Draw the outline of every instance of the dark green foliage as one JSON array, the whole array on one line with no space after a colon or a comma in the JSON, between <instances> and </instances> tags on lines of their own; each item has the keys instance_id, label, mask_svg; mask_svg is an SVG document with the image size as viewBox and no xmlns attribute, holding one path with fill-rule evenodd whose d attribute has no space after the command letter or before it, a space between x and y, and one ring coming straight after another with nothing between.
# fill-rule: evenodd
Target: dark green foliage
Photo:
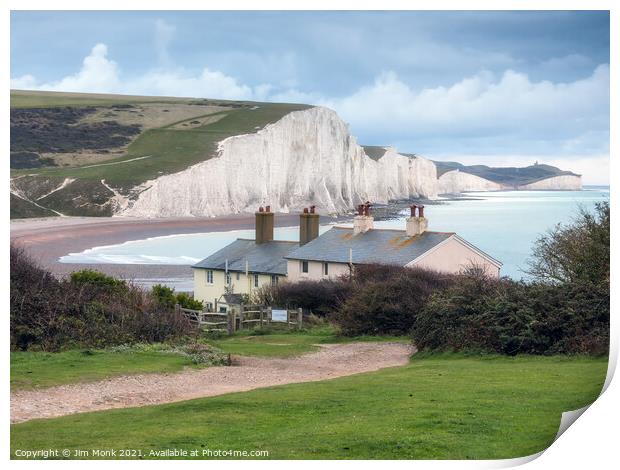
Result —
<instances>
[{"instance_id":1,"label":"dark green foliage","mask_svg":"<svg viewBox=\"0 0 620 470\"><path fill-rule=\"evenodd\" d=\"M176 295L176 299L177 303L179 303L181 307L196 310L201 310L205 307L201 301L196 300L187 293L182 292Z\"/></svg>"},{"instance_id":2,"label":"dark green foliage","mask_svg":"<svg viewBox=\"0 0 620 470\"><path fill-rule=\"evenodd\" d=\"M609 279L610 265L610 216L608 203L597 204L595 214L581 210L575 222L569 226L558 226L536 242L529 271L536 281L530 283L516 282L507 279L493 280L479 276L466 276L446 290L434 293L416 319L412 337L420 349L443 350L481 350L510 354L527 353L534 354L583 353L604 354L608 352L609 338L610 291Z\"/></svg>"},{"instance_id":3,"label":"dark green foliage","mask_svg":"<svg viewBox=\"0 0 620 470\"><path fill-rule=\"evenodd\" d=\"M256 302L286 308L303 308L306 312L315 314L320 316L324 316L336 311L339 307L350 294L351 287L349 283L341 280L323 280L319 281L304 281L296 283L282 283L275 286L270 286L261 290L257 296Z\"/></svg>"},{"instance_id":4,"label":"dark green foliage","mask_svg":"<svg viewBox=\"0 0 620 470\"><path fill-rule=\"evenodd\" d=\"M176 303L176 298L174 294L174 289L160 284L155 284L152 288L151 292L156 301L161 305L171 308L173 308Z\"/></svg>"},{"instance_id":5,"label":"dark green foliage","mask_svg":"<svg viewBox=\"0 0 620 470\"><path fill-rule=\"evenodd\" d=\"M343 333L350 336L367 335L401 335L409 333L417 315L432 292L442 289L453 281L453 277L427 270L380 266L368 266L357 269L350 294L342 304L338 313L333 316L334 321L339 325Z\"/></svg>"},{"instance_id":6,"label":"dark green foliage","mask_svg":"<svg viewBox=\"0 0 620 470\"><path fill-rule=\"evenodd\" d=\"M74 346L95 347L142 342L158 342L182 337L193 333L193 329L185 317L159 304L137 287L96 272L86 270L75 274L70 280L59 280L40 267L20 248L11 245L10 262L11 292L10 305L11 350L38 349L48 351L54 351Z\"/></svg>"},{"instance_id":7,"label":"dark green foliage","mask_svg":"<svg viewBox=\"0 0 620 470\"><path fill-rule=\"evenodd\" d=\"M136 124L128 125L122 125L115 121L108 121L88 123L80 122L83 118L95 112L97 108L91 107L55 107L53 108L30 108L26 109L12 108L10 112L11 152L36 152L59 153L80 151L85 149L100 150L122 147L131 141L131 137L141 132L141 126Z\"/></svg>"},{"instance_id":8,"label":"dark green foliage","mask_svg":"<svg viewBox=\"0 0 620 470\"><path fill-rule=\"evenodd\" d=\"M188 294L183 292L175 295L174 289L160 284L157 284L152 287L151 293L154 298L160 305L172 308L177 304L184 308L196 310L201 310L205 307L202 302L194 299Z\"/></svg>"},{"instance_id":9,"label":"dark green foliage","mask_svg":"<svg viewBox=\"0 0 620 470\"><path fill-rule=\"evenodd\" d=\"M98 271L87 269L71 273L70 280L73 284L81 285L80 284L111 291L126 291L128 287L126 282L107 275Z\"/></svg>"},{"instance_id":10,"label":"dark green foliage","mask_svg":"<svg viewBox=\"0 0 620 470\"><path fill-rule=\"evenodd\" d=\"M21 151L22 152L10 152L10 169L22 169L39 168L43 166L57 166L53 159L40 156L38 153Z\"/></svg>"},{"instance_id":11,"label":"dark green foliage","mask_svg":"<svg viewBox=\"0 0 620 470\"><path fill-rule=\"evenodd\" d=\"M533 354L581 353L606 354L609 341L609 291L604 287L593 285L565 284L559 286L544 284L527 284L506 279L492 280L481 277L472 276L463 278L447 289L434 293L417 317L413 331L413 339L418 349L459 351L476 350L513 355L522 353Z\"/></svg>"}]
</instances>

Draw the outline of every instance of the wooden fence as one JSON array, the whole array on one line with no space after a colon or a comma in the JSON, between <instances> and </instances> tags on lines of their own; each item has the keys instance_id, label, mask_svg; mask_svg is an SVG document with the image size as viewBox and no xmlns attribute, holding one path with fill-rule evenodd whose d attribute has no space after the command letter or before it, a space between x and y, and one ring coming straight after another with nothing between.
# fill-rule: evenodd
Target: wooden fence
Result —
<instances>
[{"instance_id":1,"label":"wooden fence","mask_svg":"<svg viewBox=\"0 0 620 470\"><path fill-rule=\"evenodd\" d=\"M241 307L233 308L227 313L215 313L183 308L177 303L174 310L178 313L183 313L191 323L206 331L213 332L225 332L231 336L235 331L245 329L270 327L276 325L286 325L287 328L294 328L300 330L303 324L303 313L301 308L297 309L275 309L268 307L257 305L242 305Z\"/></svg>"}]
</instances>

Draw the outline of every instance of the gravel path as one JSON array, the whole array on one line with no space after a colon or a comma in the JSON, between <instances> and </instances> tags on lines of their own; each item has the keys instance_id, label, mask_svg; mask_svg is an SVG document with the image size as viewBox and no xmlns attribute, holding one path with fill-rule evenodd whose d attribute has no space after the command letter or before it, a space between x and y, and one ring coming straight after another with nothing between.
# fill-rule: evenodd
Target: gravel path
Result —
<instances>
[{"instance_id":1,"label":"gravel path","mask_svg":"<svg viewBox=\"0 0 620 470\"><path fill-rule=\"evenodd\" d=\"M11 392L11 423L22 422L32 419L56 417L81 412L159 404L224 394L283 384L316 381L376 370L388 367L404 365L415 351L413 346L400 343L351 343L345 344L321 345L320 351L293 358L275 359L240 357L234 358L237 365L229 367L211 367L203 369L189 369L173 374L149 374L122 376L96 382L58 386L45 389Z\"/></svg>"}]
</instances>

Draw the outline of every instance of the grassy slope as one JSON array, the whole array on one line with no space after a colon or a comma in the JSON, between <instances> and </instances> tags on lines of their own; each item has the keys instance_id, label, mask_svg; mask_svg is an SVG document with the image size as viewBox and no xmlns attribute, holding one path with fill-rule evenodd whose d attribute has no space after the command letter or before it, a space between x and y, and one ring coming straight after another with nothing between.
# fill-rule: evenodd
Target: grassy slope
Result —
<instances>
[{"instance_id":1,"label":"grassy slope","mask_svg":"<svg viewBox=\"0 0 620 470\"><path fill-rule=\"evenodd\" d=\"M19 218L48 217L58 215L47 209L43 209L12 194L10 196L10 219Z\"/></svg>"},{"instance_id":2,"label":"grassy slope","mask_svg":"<svg viewBox=\"0 0 620 470\"><path fill-rule=\"evenodd\" d=\"M180 171L192 165L211 158L215 155L218 142L230 136L255 132L266 125L277 121L292 111L307 109L307 105L269 103L232 102L209 100L195 100L174 98L142 97L76 94L46 94L33 96L23 95L15 96L12 91L12 106L59 105L81 105L92 104L106 106L117 104L141 102L170 102L173 107L175 102L211 104L221 103L238 106L222 112L226 117L200 128L186 129L172 128L168 126L143 132L129 147L126 155L118 159L106 161L105 165L86 168L51 168L39 170L13 170L13 175L35 173L46 176L53 176L100 180L104 178L109 185L129 187L159 176ZM109 165L145 156L150 157L132 162Z\"/></svg>"},{"instance_id":3,"label":"grassy slope","mask_svg":"<svg viewBox=\"0 0 620 470\"><path fill-rule=\"evenodd\" d=\"M12 426L11 449L67 448L72 449L139 449L146 454L152 449L162 450L168 448L201 449L269 450L271 459L306 458L469 459L508 458L528 455L544 449L551 443L557 431L562 411L583 407L597 397L605 377L607 362L605 358L528 357L468 357L449 355L416 358L407 366L326 381L283 386L165 405L83 414L48 420L38 420Z\"/></svg>"},{"instance_id":4,"label":"grassy slope","mask_svg":"<svg viewBox=\"0 0 620 470\"><path fill-rule=\"evenodd\" d=\"M191 359L182 355L158 352L113 352L102 350L72 350L58 353L32 352L11 352L11 389L37 388L79 382L94 381L120 375L158 372L162 373L179 371L184 367L192 364Z\"/></svg>"},{"instance_id":5,"label":"grassy slope","mask_svg":"<svg viewBox=\"0 0 620 470\"><path fill-rule=\"evenodd\" d=\"M56 92L52 92L25 90L11 90L10 94L11 106L13 108L54 107L59 106L107 106L119 104L153 103L158 102L172 103L181 102L187 103L193 99L185 98L163 97L138 96L107 94Z\"/></svg>"}]
</instances>

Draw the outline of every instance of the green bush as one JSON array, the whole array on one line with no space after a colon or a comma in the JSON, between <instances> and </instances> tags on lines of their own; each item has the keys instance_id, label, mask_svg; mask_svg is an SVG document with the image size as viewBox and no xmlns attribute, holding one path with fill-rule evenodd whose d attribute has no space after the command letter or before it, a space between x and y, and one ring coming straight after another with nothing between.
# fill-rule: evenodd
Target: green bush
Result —
<instances>
[{"instance_id":1,"label":"green bush","mask_svg":"<svg viewBox=\"0 0 620 470\"><path fill-rule=\"evenodd\" d=\"M603 354L607 352L609 340L609 292L594 285L565 284L560 286L539 283L531 284L504 279L495 281L485 278L465 277L451 287L433 294L417 316L412 333L414 343L420 350L482 351L513 355L522 353L531 354L586 353Z\"/></svg>"},{"instance_id":2,"label":"green bush","mask_svg":"<svg viewBox=\"0 0 620 470\"><path fill-rule=\"evenodd\" d=\"M158 284L152 287L151 295L152 295L160 305L170 308L174 308L175 304L178 304L184 308L196 310L202 310L204 307L202 302L194 299L188 294L183 292L175 295L174 289Z\"/></svg>"},{"instance_id":3,"label":"green bush","mask_svg":"<svg viewBox=\"0 0 620 470\"><path fill-rule=\"evenodd\" d=\"M85 270L77 271L70 274L70 281L74 284L84 284L112 290L125 290L127 287L127 283L123 281L94 270L86 269Z\"/></svg>"},{"instance_id":4,"label":"green bush","mask_svg":"<svg viewBox=\"0 0 620 470\"><path fill-rule=\"evenodd\" d=\"M94 271L86 270L75 273L67 280L59 280L40 267L20 248L12 245L10 251L10 317L11 349L16 350L38 349L48 351L54 351L71 347L102 347L126 343L157 342L194 335L195 331L185 317L160 304L149 294L134 286Z\"/></svg>"},{"instance_id":5,"label":"green bush","mask_svg":"<svg viewBox=\"0 0 620 470\"><path fill-rule=\"evenodd\" d=\"M358 270L350 287L350 294L342 304L339 311L331 316L344 335L354 336L363 335L398 335L409 334L418 313L432 292L442 289L453 282L454 276L445 275L428 270L379 266L368 266Z\"/></svg>"}]
</instances>

